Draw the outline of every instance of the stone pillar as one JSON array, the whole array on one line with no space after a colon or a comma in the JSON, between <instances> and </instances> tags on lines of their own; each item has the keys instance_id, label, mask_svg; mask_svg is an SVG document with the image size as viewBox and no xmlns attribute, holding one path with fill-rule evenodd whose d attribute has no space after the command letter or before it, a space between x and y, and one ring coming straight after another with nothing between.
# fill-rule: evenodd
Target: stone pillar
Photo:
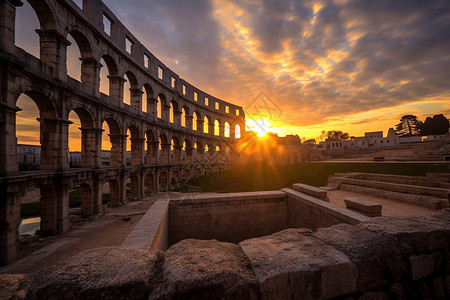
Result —
<instances>
[{"instance_id":1,"label":"stone pillar","mask_svg":"<svg viewBox=\"0 0 450 300\"><path fill-rule=\"evenodd\" d=\"M125 166L126 164L126 155L125 157L126 149L126 141L127 135L117 134L109 134L112 146L111 149L110 156L111 154L110 161L110 166Z\"/></svg>"},{"instance_id":2,"label":"stone pillar","mask_svg":"<svg viewBox=\"0 0 450 300\"><path fill-rule=\"evenodd\" d=\"M158 145L159 143L155 141L147 141L147 150L148 148L147 155L147 163L150 164L156 164L157 162L157 157Z\"/></svg>"},{"instance_id":3,"label":"stone pillar","mask_svg":"<svg viewBox=\"0 0 450 300\"><path fill-rule=\"evenodd\" d=\"M210 122L208 125L208 134L213 135L214 135L214 122Z\"/></svg>"},{"instance_id":4,"label":"stone pillar","mask_svg":"<svg viewBox=\"0 0 450 300\"><path fill-rule=\"evenodd\" d=\"M203 129L204 121L200 119L197 119L197 131L203 133L204 130Z\"/></svg>"},{"instance_id":5,"label":"stone pillar","mask_svg":"<svg viewBox=\"0 0 450 300\"><path fill-rule=\"evenodd\" d=\"M131 107L134 107L138 112L142 111L141 101L142 99L142 94L143 94L142 90L134 88L131 88L130 91L130 103Z\"/></svg>"},{"instance_id":6,"label":"stone pillar","mask_svg":"<svg viewBox=\"0 0 450 300\"><path fill-rule=\"evenodd\" d=\"M181 128L181 118L182 112L180 111L174 111L174 124L180 126Z\"/></svg>"},{"instance_id":7,"label":"stone pillar","mask_svg":"<svg viewBox=\"0 0 450 300\"><path fill-rule=\"evenodd\" d=\"M176 145L174 146L173 155L173 162L176 163L181 163L181 156L182 146L180 145Z\"/></svg>"},{"instance_id":8,"label":"stone pillar","mask_svg":"<svg viewBox=\"0 0 450 300\"><path fill-rule=\"evenodd\" d=\"M131 178L131 196L132 198L133 196L134 200L139 200L141 199L142 191L141 193L142 187L142 183L140 174L132 174L130 180Z\"/></svg>"},{"instance_id":9,"label":"stone pillar","mask_svg":"<svg viewBox=\"0 0 450 300\"><path fill-rule=\"evenodd\" d=\"M224 124L219 124L219 135L220 137L224 137L225 136L224 132L224 128L225 128Z\"/></svg>"},{"instance_id":10,"label":"stone pillar","mask_svg":"<svg viewBox=\"0 0 450 300\"><path fill-rule=\"evenodd\" d=\"M56 217L56 234L62 234L70 230L69 209L69 185L62 182L57 182L55 187Z\"/></svg>"},{"instance_id":11,"label":"stone pillar","mask_svg":"<svg viewBox=\"0 0 450 300\"><path fill-rule=\"evenodd\" d=\"M186 147L185 150L185 164L191 164L193 161L193 149L195 148L190 147Z\"/></svg>"},{"instance_id":12,"label":"stone pillar","mask_svg":"<svg viewBox=\"0 0 450 300\"><path fill-rule=\"evenodd\" d=\"M171 144L169 143L161 143L161 156L159 162L163 164L169 164L170 162L170 150Z\"/></svg>"},{"instance_id":13,"label":"stone pillar","mask_svg":"<svg viewBox=\"0 0 450 300\"><path fill-rule=\"evenodd\" d=\"M66 65L67 53L67 47L71 44L65 37L60 34L55 30L45 30L37 29L36 31L40 37L40 59L54 69L54 77L58 79L63 81L67 81L67 69Z\"/></svg>"},{"instance_id":14,"label":"stone pillar","mask_svg":"<svg viewBox=\"0 0 450 300\"><path fill-rule=\"evenodd\" d=\"M115 103L114 104L119 107L123 107L123 92L125 79L123 77L116 75L111 75L107 76L109 80L109 87L110 91L109 92L109 96L113 98Z\"/></svg>"},{"instance_id":15,"label":"stone pillar","mask_svg":"<svg viewBox=\"0 0 450 300\"><path fill-rule=\"evenodd\" d=\"M143 165L144 161L144 159L143 152L145 139L143 138L131 138L131 165Z\"/></svg>"},{"instance_id":16,"label":"stone pillar","mask_svg":"<svg viewBox=\"0 0 450 300\"><path fill-rule=\"evenodd\" d=\"M191 129L192 129L192 124L193 116L186 115L186 124L185 122L186 128Z\"/></svg>"},{"instance_id":17,"label":"stone pillar","mask_svg":"<svg viewBox=\"0 0 450 300\"><path fill-rule=\"evenodd\" d=\"M61 170L69 168L68 149L68 127L71 121L57 118L36 118L40 123L41 160L40 170Z\"/></svg>"},{"instance_id":18,"label":"stone pillar","mask_svg":"<svg viewBox=\"0 0 450 300\"><path fill-rule=\"evenodd\" d=\"M212 147L208 149L208 161L209 163L213 163L215 161L216 153L215 149L216 148Z\"/></svg>"},{"instance_id":19,"label":"stone pillar","mask_svg":"<svg viewBox=\"0 0 450 300\"><path fill-rule=\"evenodd\" d=\"M18 230L20 223L20 207L21 197L18 190L12 191L12 188L5 183L1 183L0 186L0 193L2 196L2 200L0 203L0 214L1 218L0 235L0 266L8 264L16 260L19 254L19 235Z\"/></svg>"},{"instance_id":20,"label":"stone pillar","mask_svg":"<svg viewBox=\"0 0 450 300\"><path fill-rule=\"evenodd\" d=\"M165 122L169 123L170 117L170 106L163 102L161 106L162 111L161 114L161 119L167 121Z\"/></svg>"},{"instance_id":21,"label":"stone pillar","mask_svg":"<svg viewBox=\"0 0 450 300\"><path fill-rule=\"evenodd\" d=\"M100 167L102 162L101 161L101 137L103 130L96 128L80 128L82 135L81 163L81 167L85 168L92 167Z\"/></svg>"},{"instance_id":22,"label":"stone pillar","mask_svg":"<svg viewBox=\"0 0 450 300\"><path fill-rule=\"evenodd\" d=\"M5 174L9 172L13 172L18 171L17 154L16 127L16 112L20 110L16 107L9 106L9 105L3 102L0 102L0 174Z\"/></svg>"},{"instance_id":23,"label":"stone pillar","mask_svg":"<svg viewBox=\"0 0 450 300\"><path fill-rule=\"evenodd\" d=\"M19 7L23 5L22 1L18 0L4 0L0 2L0 48L8 52L13 53L15 46L15 25L16 11L16 7L19 6Z\"/></svg>"},{"instance_id":24,"label":"stone pillar","mask_svg":"<svg viewBox=\"0 0 450 300\"><path fill-rule=\"evenodd\" d=\"M81 71L81 81L87 85L91 87L92 92L95 97L100 97L100 89L99 91L100 83L100 70L102 66L100 62L97 61L93 58L79 58L82 62Z\"/></svg>"},{"instance_id":25,"label":"stone pillar","mask_svg":"<svg viewBox=\"0 0 450 300\"><path fill-rule=\"evenodd\" d=\"M90 184L90 185L86 184L82 184L80 187L81 193L81 211L83 216L85 217L89 217L93 215L94 215L95 205L96 207L95 199L92 186L94 185Z\"/></svg>"},{"instance_id":26,"label":"stone pillar","mask_svg":"<svg viewBox=\"0 0 450 300\"><path fill-rule=\"evenodd\" d=\"M156 99L151 97L147 97L147 112L149 116L150 116L152 120L156 120L157 118L157 108L156 103L157 105L157 101Z\"/></svg>"}]
</instances>

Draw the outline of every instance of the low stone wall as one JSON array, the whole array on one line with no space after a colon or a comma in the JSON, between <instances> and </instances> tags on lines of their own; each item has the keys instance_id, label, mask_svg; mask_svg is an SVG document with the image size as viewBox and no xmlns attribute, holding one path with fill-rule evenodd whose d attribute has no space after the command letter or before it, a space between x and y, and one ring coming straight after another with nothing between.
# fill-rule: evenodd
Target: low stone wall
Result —
<instances>
[{"instance_id":1,"label":"low stone wall","mask_svg":"<svg viewBox=\"0 0 450 300\"><path fill-rule=\"evenodd\" d=\"M288 227L286 194L280 191L268 191L266 192L258 192L219 194L214 196L208 195L171 201L170 206L170 217L169 236L171 245L187 238L210 239L215 239L228 242L237 243L248 238L271 234Z\"/></svg>"},{"instance_id":2,"label":"low stone wall","mask_svg":"<svg viewBox=\"0 0 450 300\"><path fill-rule=\"evenodd\" d=\"M327 227L341 223L346 223L356 225L361 222L368 221L370 218L363 215L338 206L315 198L300 192L289 189L281 189L287 194L288 204L288 212L289 228L306 228L315 230L320 227Z\"/></svg>"},{"instance_id":3,"label":"low stone wall","mask_svg":"<svg viewBox=\"0 0 450 300\"><path fill-rule=\"evenodd\" d=\"M26 299L52 298L65 299L76 299L82 297L86 299L113 299L124 297L131 299L354 299L450 299L450 210L445 210L430 218L418 217L381 217L371 219L358 225L341 224L313 231L306 229L287 229L267 236L245 240L238 245L212 240L184 240L170 247L165 253L123 248L118 249L104 248L86 251L64 262L35 274L25 280L13 274L10 281L6 275L2 276L3 282L12 283L3 298Z\"/></svg>"}]
</instances>

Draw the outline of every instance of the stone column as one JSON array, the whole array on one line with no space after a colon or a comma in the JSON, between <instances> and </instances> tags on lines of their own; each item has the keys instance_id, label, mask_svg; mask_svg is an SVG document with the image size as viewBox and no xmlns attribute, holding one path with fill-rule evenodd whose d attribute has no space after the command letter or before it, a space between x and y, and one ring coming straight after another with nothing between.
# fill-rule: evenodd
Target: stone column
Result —
<instances>
[{"instance_id":1,"label":"stone column","mask_svg":"<svg viewBox=\"0 0 450 300\"><path fill-rule=\"evenodd\" d=\"M16 107L9 106L9 105L3 102L0 102L0 174L5 174L8 172L13 172L18 171L17 154L16 127L16 112L20 110Z\"/></svg>"},{"instance_id":2,"label":"stone column","mask_svg":"<svg viewBox=\"0 0 450 300\"><path fill-rule=\"evenodd\" d=\"M142 94L143 94L142 90L134 88L131 88L130 91L130 105L136 109L137 109L138 113L142 111L141 100L142 102Z\"/></svg>"},{"instance_id":3,"label":"stone column","mask_svg":"<svg viewBox=\"0 0 450 300\"><path fill-rule=\"evenodd\" d=\"M100 83L100 70L102 66L100 62L97 61L93 58L79 58L82 62L81 70L82 72L81 77L81 81L87 85L91 87L93 95L96 97L100 97L100 89L99 91Z\"/></svg>"},{"instance_id":4,"label":"stone column","mask_svg":"<svg viewBox=\"0 0 450 300\"><path fill-rule=\"evenodd\" d=\"M224 133L224 128L225 128L224 124L220 123L219 126L219 135L220 137L224 137L225 136Z\"/></svg>"},{"instance_id":5,"label":"stone column","mask_svg":"<svg viewBox=\"0 0 450 300\"><path fill-rule=\"evenodd\" d=\"M2 199L0 207L0 215L2 220L0 228L0 266L8 264L16 260L19 254L19 235L18 230L20 223L20 207L21 197L18 189L13 189L5 183L1 183L0 186L0 192L2 196Z\"/></svg>"},{"instance_id":6,"label":"stone column","mask_svg":"<svg viewBox=\"0 0 450 300\"><path fill-rule=\"evenodd\" d=\"M147 141L147 164L156 164L157 162L157 155L158 145L159 143L155 141Z\"/></svg>"},{"instance_id":7,"label":"stone column","mask_svg":"<svg viewBox=\"0 0 450 300\"><path fill-rule=\"evenodd\" d=\"M112 146L110 156L110 166L125 166L126 164L126 158L125 154L126 146L126 141L127 135L117 134L109 134Z\"/></svg>"},{"instance_id":8,"label":"stone column","mask_svg":"<svg viewBox=\"0 0 450 300\"><path fill-rule=\"evenodd\" d=\"M156 99L151 97L147 97L147 112L149 116L150 116L152 120L156 120L157 118L157 114L156 105L157 101Z\"/></svg>"},{"instance_id":9,"label":"stone column","mask_svg":"<svg viewBox=\"0 0 450 300\"><path fill-rule=\"evenodd\" d=\"M185 164L191 164L193 161L193 149L195 148L190 147L186 147L185 150Z\"/></svg>"},{"instance_id":10,"label":"stone column","mask_svg":"<svg viewBox=\"0 0 450 300\"><path fill-rule=\"evenodd\" d=\"M115 105L119 107L123 107L123 96L124 82L126 81L123 77L116 75L110 75L108 76L107 76L109 80L109 90L110 88L109 94L115 101Z\"/></svg>"},{"instance_id":11,"label":"stone column","mask_svg":"<svg viewBox=\"0 0 450 300\"><path fill-rule=\"evenodd\" d=\"M56 214L56 234L61 234L65 233L69 231L71 226L69 218L69 184L62 182L57 182L55 186L55 192Z\"/></svg>"},{"instance_id":12,"label":"stone column","mask_svg":"<svg viewBox=\"0 0 450 300\"><path fill-rule=\"evenodd\" d=\"M92 167L101 167L101 137L103 130L96 128L80 128L82 135L81 163L81 167L85 168Z\"/></svg>"},{"instance_id":13,"label":"stone column","mask_svg":"<svg viewBox=\"0 0 450 300\"><path fill-rule=\"evenodd\" d=\"M23 5L22 1L18 0L4 0L0 2L0 48L8 52L12 53L15 48L15 29L16 7L24 6Z\"/></svg>"},{"instance_id":14,"label":"stone column","mask_svg":"<svg viewBox=\"0 0 450 300\"><path fill-rule=\"evenodd\" d=\"M131 165L143 165L144 161L144 157L143 152L145 139L143 138L131 138Z\"/></svg>"},{"instance_id":15,"label":"stone column","mask_svg":"<svg viewBox=\"0 0 450 300\"><path fill-rule=\"evenodd\" d=\"M161 143L161 155L160 160L159 162L163 164L169 164L170 162L170 150L171 144L169 143Z\"/></svg>"},{"instance_id":16,"label":"stone column","mask_svg":"<svg viewBox=\"0 0 450 300\"><path fill-rule=\"evenodd\" d=\"M197 119L197 131L201 133L203 133L203 129L204 121L205 120Z\"/></svg>"},{"instance_id":17,"label":"stone column","mask_svg":"<svg viewBox=\"0 0 450 300\"><path fill-rule=\"evenodd\" d=\"M56 118L36 118L40 123L41 160L40 170L61 170L69 168L68 149L68 125L73 122L67 120Z\"/></svg>"},{"instance_id":18,"label":"stone column","mask_svg":"<svg viewBox=\"0 0 450 300\"><path fill-rule=\"evenodd\" d=\"M181 156L182 146L180 145L176 145L174 146L173 155L173 162L178 163L182 162L181 161Z\"/></svg>"},{"instance_id":19,"label":"stone column","mask_svg":"<svg viewBox=\"0 0 450 300\"><path fill-rule=\"evenodd\" d=\"M211 163L215 162L216 154L215 148L214 147L210 147L212 148L208 149L208 162Z\"/></svg>"},{"instance_id":20,"label":"stone column","mask_svg":"<svg viewBox=\"0 0 450 300\"><path fill-rule=\"evenodd\" d=\"M192 129L192 124L193 116L186 115L186 120L185 122L186 128L191 129Z\"/></svg>"},{"instance_id":21,"label":"stone column","mask_svg":"<svg viewBox=\"0 0 450 300\"><path fill-rule=\"evenodd\" d=\"M181 128L181 118L182 112L180 111L174 111L174 124L180 126Z\"/></svg>"},{"instance_id":22,"label":"stone column","mask_svg":"<svg viewBox=\"0 0 450 300\"><path fill-rule=\"evenodd\" d=\"M165 104L167 103L162 103L161 106L162 111L161 114L161 119L169 123L170 117L170 105Z\"/></svg>"},{"instance_id":23,"label":"stone column","mask_svg":"<svg viewBox=\"0 0 450 300\"><path fill-rule=\"evenodd\" d=\"M40 37L40 59L54 69L54 77L58 79L63 81L67 81L67 69L66 65L67 53L67 47L71 44L65 37L60 34L55 30L45 30L37 29L36 31Z\"/></svg>"}]
</instances>

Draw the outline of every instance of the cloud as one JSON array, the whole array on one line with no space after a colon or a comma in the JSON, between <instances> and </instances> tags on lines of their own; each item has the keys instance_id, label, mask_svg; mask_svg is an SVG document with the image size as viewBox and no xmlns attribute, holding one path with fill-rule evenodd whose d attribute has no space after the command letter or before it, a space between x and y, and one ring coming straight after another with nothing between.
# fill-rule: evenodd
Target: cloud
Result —
<instances>
[{"instance_id":1,"label":"cloud","mask_svg":"<svg viewBox=\"0 0 450 300\"><path fill-rule=\"evenodd\" d=\"M245 0L147 1L131 0L126 3L118 0L103 0L131 32L159 58L181 76L201 89L223 99L245 107L262 91L266 92L284 112L282 119L269 120L276 126L287 128L316 127L339 118L344 119L361 115L370 110L385 110L388 119L397 120L399 106L407 109L409 104L417 102L426 103L437 97L450 102L450 2L446 0L272 0ZM362 125L366 122L376 123L375 118L366 117L353 121L353 125Z\"/></svg>"}]
</instances>

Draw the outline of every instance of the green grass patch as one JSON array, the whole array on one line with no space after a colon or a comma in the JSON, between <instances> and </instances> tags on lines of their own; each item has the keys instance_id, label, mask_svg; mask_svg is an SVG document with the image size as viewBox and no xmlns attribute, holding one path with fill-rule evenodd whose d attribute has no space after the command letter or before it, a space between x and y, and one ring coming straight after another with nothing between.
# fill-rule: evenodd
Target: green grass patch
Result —
<instances>
[{"instance_id":1,"label":"green grass patch","mask_svg":"<svg viewBox=\"0 0 450 300\"><path fill-rule=\"evenodd\" d=\"M381 163L304 163L286 166L272 166L265 164L253 163L255 164L241 165L222 172L210 174L190 180L187 184L176 191L183 192L199 191L208 192L241 192L267 190L275 190L287 187L291 187L292 183L303 183L318 187L327 185L328 176L340 172L360 172L401 175L418 176L424 176L428 173L437 172L450 172L448 165L442 164Z\"/></svg>"}]
</instances>

